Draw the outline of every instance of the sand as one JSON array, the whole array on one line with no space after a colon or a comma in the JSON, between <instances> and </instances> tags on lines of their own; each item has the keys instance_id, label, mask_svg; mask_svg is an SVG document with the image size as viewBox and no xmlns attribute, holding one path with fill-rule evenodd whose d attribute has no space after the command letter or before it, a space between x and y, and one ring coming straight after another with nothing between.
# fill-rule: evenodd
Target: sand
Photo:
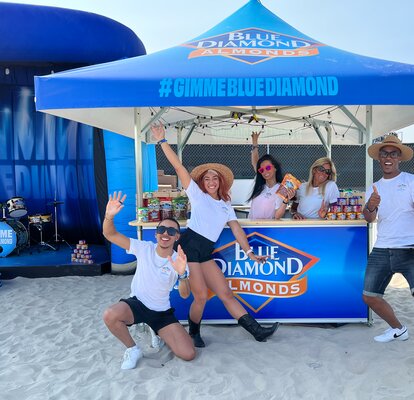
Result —
<instances>
[{"instance_id":1,"label":"sand","mask_svg":"<svg viewBox=\"0 0 414 400\"><path fill-rule=\"evenodd\" d=\"M120 366L124 348L108 331L101 318L104 309L121 297L128 295L131 276L104 275L99 277L21 278L4 281L0 291L1 316L0 323L0 400L131 399L319 399L386 399L393 400L414 398L414 308L407 284L400 276L393 280L386 293L386 298L394 307L402 322L408 326L413 337L404 342L376 343L372 338L388 326L374 314L374 325L350 324L335 328L330 326L282 325L274 336L266 343L255 342L248 333L238 326L203 326L201 331L208 347L197 350L197 358L189 363L174 357L166 346L158 351L150 348L150 335L138 327L131 328L134 337L144 350L144 357L133 371L121 371Z\"/></svg>"}]
</instances>

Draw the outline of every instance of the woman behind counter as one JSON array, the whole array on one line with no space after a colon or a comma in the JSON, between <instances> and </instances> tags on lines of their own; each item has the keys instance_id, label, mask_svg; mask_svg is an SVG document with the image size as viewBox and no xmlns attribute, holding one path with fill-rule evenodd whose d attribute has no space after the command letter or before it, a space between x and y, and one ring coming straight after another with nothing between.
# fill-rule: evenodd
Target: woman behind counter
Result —
<instances>
[{"instance_id":1,"label":"woman behind counter","mask_svg":"<svg viewBox=\"0 0 414 400\"><path fill-rule=\"evenodd\" d=\"M313 163L310 169L308 182L302 184L298 190L296 195L296 199L292 205L291 212L294 219L321 219L325 218L330 206L335 205L339 196L339 191L336 183L336 169L334 163L330 158L325 157L317 160Z\"/></svg>"},{"instance_id":2,"label":"woman behind counter","mask_svg":"<svg viewBox=\"0 0 414 400\"><path fill-rule=\"evenodd\" d=\"M251 195L248 201L251 201L250 208L249 219L280 219L284 215L290 199L294 197L295 191L288 189L289 199L284 200L276 194L283 177L280 165L273 156L266 154L259 158L258 143L260 132L252 132L252 149L251 158L252 166L256 174L254 185Z\"/></svg>"}]
</instances>

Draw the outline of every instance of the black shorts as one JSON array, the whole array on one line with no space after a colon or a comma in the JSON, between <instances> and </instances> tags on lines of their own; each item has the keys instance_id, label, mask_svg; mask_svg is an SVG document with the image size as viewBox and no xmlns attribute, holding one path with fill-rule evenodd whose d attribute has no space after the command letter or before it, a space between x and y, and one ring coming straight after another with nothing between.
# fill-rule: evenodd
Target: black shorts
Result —
<instances>
[{"instance_id":1,"label":"black shorts","mask_svg":"<svg viewBox=\"0 0 414 400\"><path fill-rule=\"evenodd\" d=\"M169 325L174 323L178 323L178 321L174 315L175 308L171 308L165 311L155 311L148 308L139 300L135 296L127 299L119 299L128 304L133 314L134 318L134 324L145 323L151 327L156 333L161 329Z\"/></svg>"},{"instance_id":2,"label":"black shorts","mask_svg":"<svg viewBox=\"0 0 414 400\"><path fill-rule=\"evenodd\" d=\"M178 239L177 245L180 244L183 250L187 257L187 262L196 262L200 263L211 260L212 258L211 256L214 249L215 242L213 242L201 235L188 228L181 234L179 241Z\"/></svg>"}]
</instances>

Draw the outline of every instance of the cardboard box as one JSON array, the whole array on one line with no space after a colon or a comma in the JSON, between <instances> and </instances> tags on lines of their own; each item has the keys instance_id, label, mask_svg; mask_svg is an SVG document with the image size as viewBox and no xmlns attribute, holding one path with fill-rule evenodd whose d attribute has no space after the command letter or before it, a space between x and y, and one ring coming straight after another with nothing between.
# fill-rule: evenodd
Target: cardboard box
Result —
<instances>
[{"instance_id":1,"label":"cardboard box","mask_svg":"<svg viewBox=\"0 0 414 400\"><path fill-rule=\"evenodd\" d=\"M176 188L177 188L177 176L175 175L159 175L158 178L158 184L161 185L170 185L173 189Z\"/></svg>"}]
</instances>

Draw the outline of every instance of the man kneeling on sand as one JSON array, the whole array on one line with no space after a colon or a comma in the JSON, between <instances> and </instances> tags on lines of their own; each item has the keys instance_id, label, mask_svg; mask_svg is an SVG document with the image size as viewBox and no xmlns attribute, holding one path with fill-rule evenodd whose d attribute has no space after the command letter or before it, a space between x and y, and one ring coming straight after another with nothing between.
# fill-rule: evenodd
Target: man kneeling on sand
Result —
<instances>
[{"instance_id":1,"label":"man kneeling on sand","mask_svg":"<svg viewBox=\"0 0 414 400\"><path fill-rule=\"evenodd\" d=\"M159 223L155 235L157 243L129 238L117 231L114 225L114 218L122 209L126 196L119 192L114 192L107 203L105 217L103 225L103 233L106 239L124 249L130 254L136 255L137 261L137 267L131 285L131 293L129 299L124 299L105 310L103 317L105 323L112 334L116 337L127 347L121 367L123 369L132 369L136 367L138 361L142 356L142 351L136 344L129 332L128 326L139 323L145 323L151 327L170 348L175 355L187 361L194 359L196 353L191 337L175 317L170 304L169 294L178 279L180 295L185 298L189 296L190 290L188 279L188 269L186 256L179 245L177 254L173 249L174 244L178 239L180 234L178 221L171 219L166 219Z\"/></svg>"}]
</instances>

